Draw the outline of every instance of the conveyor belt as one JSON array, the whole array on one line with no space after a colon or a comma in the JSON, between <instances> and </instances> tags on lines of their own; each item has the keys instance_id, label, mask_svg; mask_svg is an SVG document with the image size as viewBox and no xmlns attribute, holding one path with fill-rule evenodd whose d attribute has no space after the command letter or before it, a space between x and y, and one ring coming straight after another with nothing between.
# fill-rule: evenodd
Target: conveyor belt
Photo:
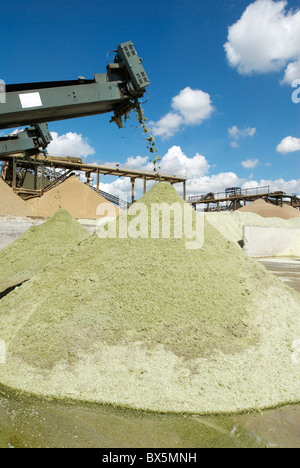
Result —
<instances>
[{"instance_id":1,"label":"conveyor belt","mask_svg":"<svg viewBox=\"0 0 300 468\"><path fill-rule=\"evenodd\" d=\"M99 194L107 200L114 204L115 204L121 208L122 209L128 209L130 205L130 203L120 199L120 198L101 190L99 190ZM95 187L91 186L90 187L95 191L97 191Z\"/></svg>"}]
</instances>

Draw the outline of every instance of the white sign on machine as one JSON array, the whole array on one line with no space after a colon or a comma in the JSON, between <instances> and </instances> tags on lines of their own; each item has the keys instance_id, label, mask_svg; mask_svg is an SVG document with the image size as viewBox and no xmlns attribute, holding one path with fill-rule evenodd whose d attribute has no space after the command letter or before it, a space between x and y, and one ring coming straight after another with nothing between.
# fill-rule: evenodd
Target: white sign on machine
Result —
<instances>
[{"instance_id":1,"label":"white sign on machine","mask_svg":"<svg viewBox=\"0 0 300 468\"><path fill-rule=\"evenodd\" d=\"M41 107L42 105L41 97L39 92L35 92L33 93L29 93L19 94L19 98L23 109Z\"/></svg>"},{"instance_id":2,"label":"white sign on machine","mask_svg":"<svg viewBox=\"0 0 300 468\"><path fill-rule=\"evenodd\" d=\"M0 104L5 104L6 102L6 86L4 80L0 79Z\"/></svg>"}]
</instances>

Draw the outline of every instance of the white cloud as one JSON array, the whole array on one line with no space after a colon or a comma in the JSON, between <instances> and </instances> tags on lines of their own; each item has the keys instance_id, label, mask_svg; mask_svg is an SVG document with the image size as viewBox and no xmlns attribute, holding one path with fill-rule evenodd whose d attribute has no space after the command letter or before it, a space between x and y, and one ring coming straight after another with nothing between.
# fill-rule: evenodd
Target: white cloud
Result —
<instances>
[{"instance_id":1,"label":"white cloud","mask_svg":"<svg viewBox=\"0 0 300 468\"><path fill-rule=\"evenodd\" d=\"M296 138L291 136L287 136L289 137L284 138L277 147L276 149L278 153L286 154L291 152L300 151L300 138Z\"/></svg>"},{"instance_id":2,"label":"white cloud","mask_svg":"<svg viewBox=\"0 0 300 468\"><path fill-rule=\"evenodd\" d=\"M186 89L181 90L179 94L172 99L171 106L172 110L156 122L151 121L149 124L152 129L153 134L156 136L160 136L166 139L172 136L184 127L194 125L200 125L205 120L210 118L212 113L214 110L211 100L210 95L198 89L192 89L189 87L184 88Z\"/></svg>"},{"instance_id":3,"label":"white cloud","mask_svg":"<svg viewBox=\"0 0 300 468\"><path fill-rule=\"evenodd\" d=\"M90 155L96 154L94 148L89 144L87 139L80 134L69 132L64 135L59 136L57 132L50 132L53 139L47 148L49 155L56 156L67 156L80 157L84 158Z\"/></svg>"},{"instance_id":4,"label":"white cloud","mask_svg":"<svg viewBox=\"0 0 300 468\"><path fill-rule=\"evenodd\" d=\"M139 170L143 168L144 168L148 161L148 157L147 156L145 157L138 156L136 157L129 157L124 165L126 168L131 169Z\"/></svg>"},{"instance_id":5,"label":"white cloud","mask_svg":"<svg viewBox=\"0 0 300 468\"><path fill-rule=\"evenodd\" d=\"M131 190L131 185L130 178L126 177L122 178L118 178L112 182L110 183L104 183L100 182L100 190L104 191L108 193L116 196L125 201L130 200ZM136 182L136 189L140 189L139 184L140 186L141 182L139 179Z\"/></svg>"},{"instance_id":6,"label":"white cloud","mask_svg":"<svg viewBox=\"0 0 300 468\"><path fill-rule=\"evenodd\" d=\"M238 143L240 139L244 139L248 137L253 137L256 133L256 128L252 127L248 127L243 129L240 129L236 126L234 126L228 129L229 138L233 141L231 141L231 146L234 147L239 147Z\"/></svg>"},{"instance_id":7,"label":"white cloud","mask_svg":"<svg viewBox=\"0 0 300 468\"><path fill-rule=\"evenodd\" d=\"M287 1L257 0L248 6L241 17L236 23L229 27L228 36L228 41L224 46L229 64L237 69L240 74L265 73L282 70L286 67L284 82L289 82L290 78L294 73L294 68L299 67L300 51L300 11L287 10Z\"/></svg>"},{"instance_id":8,"label":"white cloud","mask_svg":"<svg viewBox=\"0 0 300 468\"><path fill-rule=\"evenodd\" d=\"M175 174L179 176L188 177L197 177L205 175L209 170L210 166L207 161L206 158L198 153L193 157L189 157L184 154L180 146L172 146L168 151L163 157L161 161L160 160L161 173L165 172Z\"/></svg>"},{"instance_id":9,"label":"white cloud","mask_svg":"<svg viewBox=\"0 0 300 468\"><path fill-rule=\"evenodd\" d=\"M152 132L154 136L160 136L166 139L172 136L179 131L184 122L183 117L173 112L169 112L169 113L162 117L159 121L155 122L152 121L148 123L151 126Z\"/></svg>"},{"instance_id":10,"label":"white cloud","mask_svg":"<svg viewBox=\"0 0 300 468\"><path fill-rule=\"evenodd\" d=\"M246 160L241 162L242 167L246 168L247 169L252 169L258 166L259 162L259 159L248 159Z\"/></svg>"},{"instance_id":11,"label":"white cloud","mask_svg":"<svg viewBox=\"0 0 300 468\"><path fill-rule=\"evenodd\" d=\"M227 173L222 173L190 179L187 182L187 191L189 196L209 193L211 192L215 193L220 192L225 192L225 188L229 187L233 187L240 186L243 180L238 177L234 172L225 172Z\"/></svg>"},{"instance_id":12,"label":"white cloud","mask_svg":"<svg viewBox=\"0 0 300 468\"><path fill-rule=\"evenodd\" d=\"M297 61L289 63L287 67L286 68L283 80L280 82L283 84L291 84L296 80L300 79L300 59L297 60Z\"/></svg>"},{"instance_id":13,"label":"white cloud","mask_svg":"<svg viewBox=\"0 0 300 468\"><path fill-rule=\"evenodd\" d=\"M176 111L180 113L183 117L185 125L197 125L201 124L204 120L209 119L213 111L210 95L209 94L197 89L191 89L190 87L186 87L176 96L172 100L172 108Z\"/></svg>"}]
</instances>

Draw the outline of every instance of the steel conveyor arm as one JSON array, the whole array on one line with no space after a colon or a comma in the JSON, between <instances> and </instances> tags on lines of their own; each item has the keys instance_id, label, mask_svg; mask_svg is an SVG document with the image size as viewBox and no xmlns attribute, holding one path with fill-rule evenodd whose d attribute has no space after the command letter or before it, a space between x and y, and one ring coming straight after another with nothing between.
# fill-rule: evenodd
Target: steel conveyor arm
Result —
<instances>
[{"instance_id":1,"label":"steel conveyor arm","mask_svg":"<svg viewBox=\"0 0 300 468\"><path fill-rule=\"evenodd\" d=\"M6 85L6 98L4 103L0 103L0 129L4 129L68 119L111 112L115 112L116 122L125 113L134 107L136 99L142 97L146 88L150 83L144 69L141 61L131 41L119 45L113 63L107 65L107 72L102 74L96 74L93 80L87 80L81 77L74 81L65 81L37 83Z\"/></svg>"}]
</instances>

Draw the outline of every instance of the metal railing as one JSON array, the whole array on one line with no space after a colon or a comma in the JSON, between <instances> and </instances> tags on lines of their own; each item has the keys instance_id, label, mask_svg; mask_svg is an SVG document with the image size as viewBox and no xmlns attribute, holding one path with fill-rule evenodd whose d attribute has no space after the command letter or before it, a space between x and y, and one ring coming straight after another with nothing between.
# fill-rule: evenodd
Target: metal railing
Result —
<instances>
[{"instance_id":1,"label":"metal railing","mask_svg":"<svg viewBox=\"0 0 300 468\"><path fill-rule=\"evenodd\" d=\"M245 189L237 189L236 193L233 190L229 191L214 193L205 194L194 196L190 196L188 200L190 204L191 203L210 201L211 202L221 200L231 200L234 196L234 198L250 196L255 196L263 194L270 194L270 186L260 186L258 187L251 188Z\"/></svg>"},{"instance_id":2,"label":"metal railing","mask_svg":"<svg viewBox=\"0 0 300 468\"><path fill-rule=\"evenodd\" d=\"M126 210L129 208L130 205L131 204L123 200L118 197L101 190L99 190L99 194L104 198L114 204L115 204L121 208L121 209ZM92 185L89 185L90 188L96 192L97 192L97 188Z\"/></svg>"}]
</instances>

